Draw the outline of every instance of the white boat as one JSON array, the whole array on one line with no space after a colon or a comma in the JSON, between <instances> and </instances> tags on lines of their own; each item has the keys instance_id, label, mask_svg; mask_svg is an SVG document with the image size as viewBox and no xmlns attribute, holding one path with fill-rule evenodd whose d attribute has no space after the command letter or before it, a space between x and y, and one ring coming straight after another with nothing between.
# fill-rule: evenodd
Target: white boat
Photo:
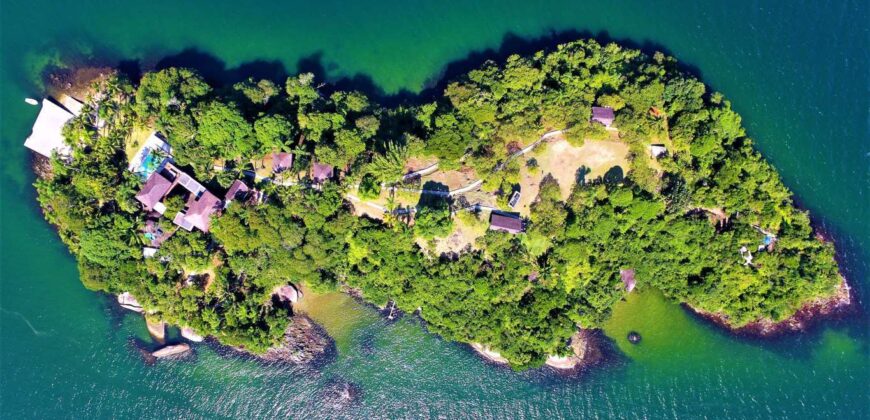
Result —
<instances>
[{"instance_id":1,"label":"white boat","mask_svg":"<svg viewBox=\"0 0 870 420\"><path fill-rule=\"evenodd\" d=\"M28 104L35 106L39 104L38 100L31 98L25 98L25 102Z\"/></svg>"}]
</instances>

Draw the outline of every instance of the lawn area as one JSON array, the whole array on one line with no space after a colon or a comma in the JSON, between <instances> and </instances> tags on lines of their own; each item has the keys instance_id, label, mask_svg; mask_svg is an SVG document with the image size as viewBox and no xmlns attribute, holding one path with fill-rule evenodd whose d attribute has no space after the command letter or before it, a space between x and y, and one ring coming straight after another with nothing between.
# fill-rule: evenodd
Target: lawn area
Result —
<instances>
[{"instance_id":1,"label":"lawn area","mask_svg":"<svg viewBox=\"0 0 870 420\"><path fill-rule=\"evenodd\" d=\"M591 180L603 175L612 168L617 167L621 168L622 174L627 173L629 166L627 158L629 149L627 144L617 141L605 141L587 140L581 148L573 146L563 139L558 139L541 146L541 150L535 150L521 158L524 162L533 157L537 160L540 169L533 172L528 169L525 164L521 167L521 177L520 188L521 198L515 210L528 217L530 204L536 199L541 181L545 175L551 174L559 183L563 199L567 199L574 185L580 177L580 168L584 168L583 172L585 180Z\"/></svg>"},{"instance_id":2,"label":"lawn area","mask_svg":"<svg viewBox=\"0 0 870 420\"><path fill-rule=\"evenodd\" d=\"M437 256L453 253L459 253L467 248L476 249L475 242L486 233L489 224L488 220L489 212L482 212L480 216L468 211L461 211L453 216L453 231L447 237L434 239L435 248L431 250L428 241L421 238L417 238L417 242L422 249L433 252Z\"/></svg>"},{"instance_id":3,"label":"lawn area","mask_svg":"<svg viewBox=\"0 0 870 420\"><path fill-rule=\"evenodd\" d=\"M139 126L138 124L133 127L130 134L125 141L125 153L128 162L134 157L137 152L145 142L153 131L153 128L145 126Z\"/></svg>"}]
</instances>

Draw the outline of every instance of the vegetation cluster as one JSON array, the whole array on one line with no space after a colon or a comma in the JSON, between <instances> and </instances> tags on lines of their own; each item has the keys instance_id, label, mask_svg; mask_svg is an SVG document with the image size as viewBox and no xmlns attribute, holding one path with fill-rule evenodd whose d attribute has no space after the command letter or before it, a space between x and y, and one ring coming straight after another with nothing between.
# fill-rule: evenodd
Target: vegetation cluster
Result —
<instances>
[{"instance_id":1,"label":"vegetation cluster","mask_svg":"<svg viewBox=\"0 0 870 420\"><path fill-rule=\"evenodd\" d=\"M53 174L36 182L40 205L77 260L84 286L111 293L132 292L151 315L259 354L280 341L291 310L273 302L274 287L298 281L316 290L353 288L378 306L390 301L406 312L419 311L429 330L450 340L485 343L502 354L517 368L540 366L548 355L569 353L568 341L577 328L598 328L626 293L619 270L634 269L639 288L659 288L668 298L727 316L736 327L765 317L777 321L791 316L806 302L832 293L839 280L832 245L815 240L807 213L797 209L775 170L754 149L729 101L677 67L675 59L588 40L570 43L529 57L510 56L504 64L489 62L448 85L442 97L426 105L380 108L360 92L327 92L309 73L291 77L282 86L267 80L249 80L227 87L212 87L192 70L174 67L147 74L136 85L117 74L98 81L83 113L68 125L64 134L73 149L72 162L53 161ZM446 257L425 252L416 242L450 234L458 207L445 198L424 197L413 218L387 214L383 220L355 216L346 194L353 189L369 199L399 182L411 157L436 158L441 169L472 167L484 181L483 189L506 197L514 190L524 159L507 159L518 145L528 145L550 130L561 129L574 146L612 135L590 119L592 105L614 108L619 139L631 146L630 167L623 179L579 180L565 201L554 178L545 178L522 235L489 230L478 242L478 249ZM172 145L174 161L218 194L266 153L293 152L295 185L260 184L268 199L262 204L234 203L213 220L210 233L176 231L151 258L142 258L144 212L134 198L142 182L127 170L126 153L133 132L144 128L160 131ZM337 167L342 179L312 189L306 174L312 160ZM653 159L647 149L652 142L667 145L668 155ZM765 236L760 230L776 235L775 248L755 252ZM755 253L752 265L740 257L741 246ZM165 218L160 222L168 231L175 228Z\"/></svg>"}]
</instances>

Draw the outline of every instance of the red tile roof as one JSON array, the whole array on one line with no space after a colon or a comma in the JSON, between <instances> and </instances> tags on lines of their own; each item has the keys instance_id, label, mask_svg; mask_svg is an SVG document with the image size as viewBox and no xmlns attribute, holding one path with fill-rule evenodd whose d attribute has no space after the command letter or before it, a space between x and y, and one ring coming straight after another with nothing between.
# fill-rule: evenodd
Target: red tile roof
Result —
<instances>
[{"instance_id":1,"label":"red tile roof","mask_svg":"<svg viewBox=\"0 0 870 420\"><path fill-rule=\"evenodd\" d=\"M246 184L240 180L236 179L231 185L225 196L225 200L228 202L235 200L244 200L250 191Z\"/></svg>"},{"instance_id":2,"label":"red tile roof","mask_svg":"<svg viewBox=\"0 0 870 420\"><path fill-rule=\"evenodd\" d=\"M312 166L312 179L316 182L322 182L329 179L333 177L334 173L334 167L330 165L322 164L314 162Z\"/></svg>"},{"instance_id":3,"label":"red tile roof","mask_svg":"<svg viewBox=\"0 0 870 420\"><path fill-rule=\"evenodd\" d=\"M210 216L222 208L222 203L220 199L208 191L205 191L197 198L192 194L187 204L188 208L185 215L184 219L195 227L204 232L208 232L210 225Z\"/></svg>"},{"instance_id":4,"label":"red tile roof","mask_svg":"<svg viewBox=\"0 0 870 420\"><path fill-rule=\"evenodd\" d=\"M272 170L275 174L291 168L293 159L293 155L289 153L283 152L278 153L273 153L271 157L272 157Z\"/></svg>"},{"instance_id":5,"label":"red tile roof","mask_svg":"<svg viewBox=\"0 0 870 420\"><path fill-rule=\"evenodd\" d=\"M135 198L140 202L141 202L147 211L151 211L155 205L161 201L164 196L168 193L172 186L172 181L171 181L159 173L153 173L144 184L141 190L137 193Z\"/></svg>"}]
</instances>

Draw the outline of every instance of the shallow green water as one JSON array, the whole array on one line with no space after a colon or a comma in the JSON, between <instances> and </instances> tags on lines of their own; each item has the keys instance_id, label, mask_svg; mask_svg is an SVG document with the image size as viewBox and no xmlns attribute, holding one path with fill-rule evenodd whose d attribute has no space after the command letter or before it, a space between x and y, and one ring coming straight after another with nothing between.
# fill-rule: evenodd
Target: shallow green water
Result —
<instances>
[{"instance_id":1,"label":"shallow green water","mask_svg":"<svg viewBox=\"0 0 870 420\"><path fill-rule=\"evenodd\" d=\"M224 358L205 346L198 346L195 361L145 365L129 340L148 336L141 318L117 311L108 299L82 288L73 261L37 211L26 151L21 147L37 110L23 103L23 96L39 96L38 69L58 58L58 51L88 54L114 65L119 60L137 60L140 68L169 63L199 65L209 77L227 81L244 72L270 76L309 68L397 101L397 94L414 95L447 73L476 64L495 51L525 51L538 42L587 33L667 49L731 99L760 148L819 223L835 239L847 276L861 295L868 284L870 253L870 94L870 15L867 2L767 2L737 1L705 6L690 1L650 2L462 2L458 1L296 2L140 2L64 2L5 0L0 5L0 173L0 417L300 417L532 417L825 417L866 418L870 400L867 310L839 321L829 321L807 334L765 341L736 338L700 322L647 290L620 306L608 328L619 354L605 365L579 375L558 375L548 371L517 373L481 362L466 347L441 341L407 318L388 326L369 309L353 308L338 326L356 325L344 333L336 362L315 370L267 367L245 360ZM358 404L338 410L323 395L341 381L353 382L362 392ZM631 329L645 337L638 346L628 345L623 337Z\"/></svg>"}]
</instances>

